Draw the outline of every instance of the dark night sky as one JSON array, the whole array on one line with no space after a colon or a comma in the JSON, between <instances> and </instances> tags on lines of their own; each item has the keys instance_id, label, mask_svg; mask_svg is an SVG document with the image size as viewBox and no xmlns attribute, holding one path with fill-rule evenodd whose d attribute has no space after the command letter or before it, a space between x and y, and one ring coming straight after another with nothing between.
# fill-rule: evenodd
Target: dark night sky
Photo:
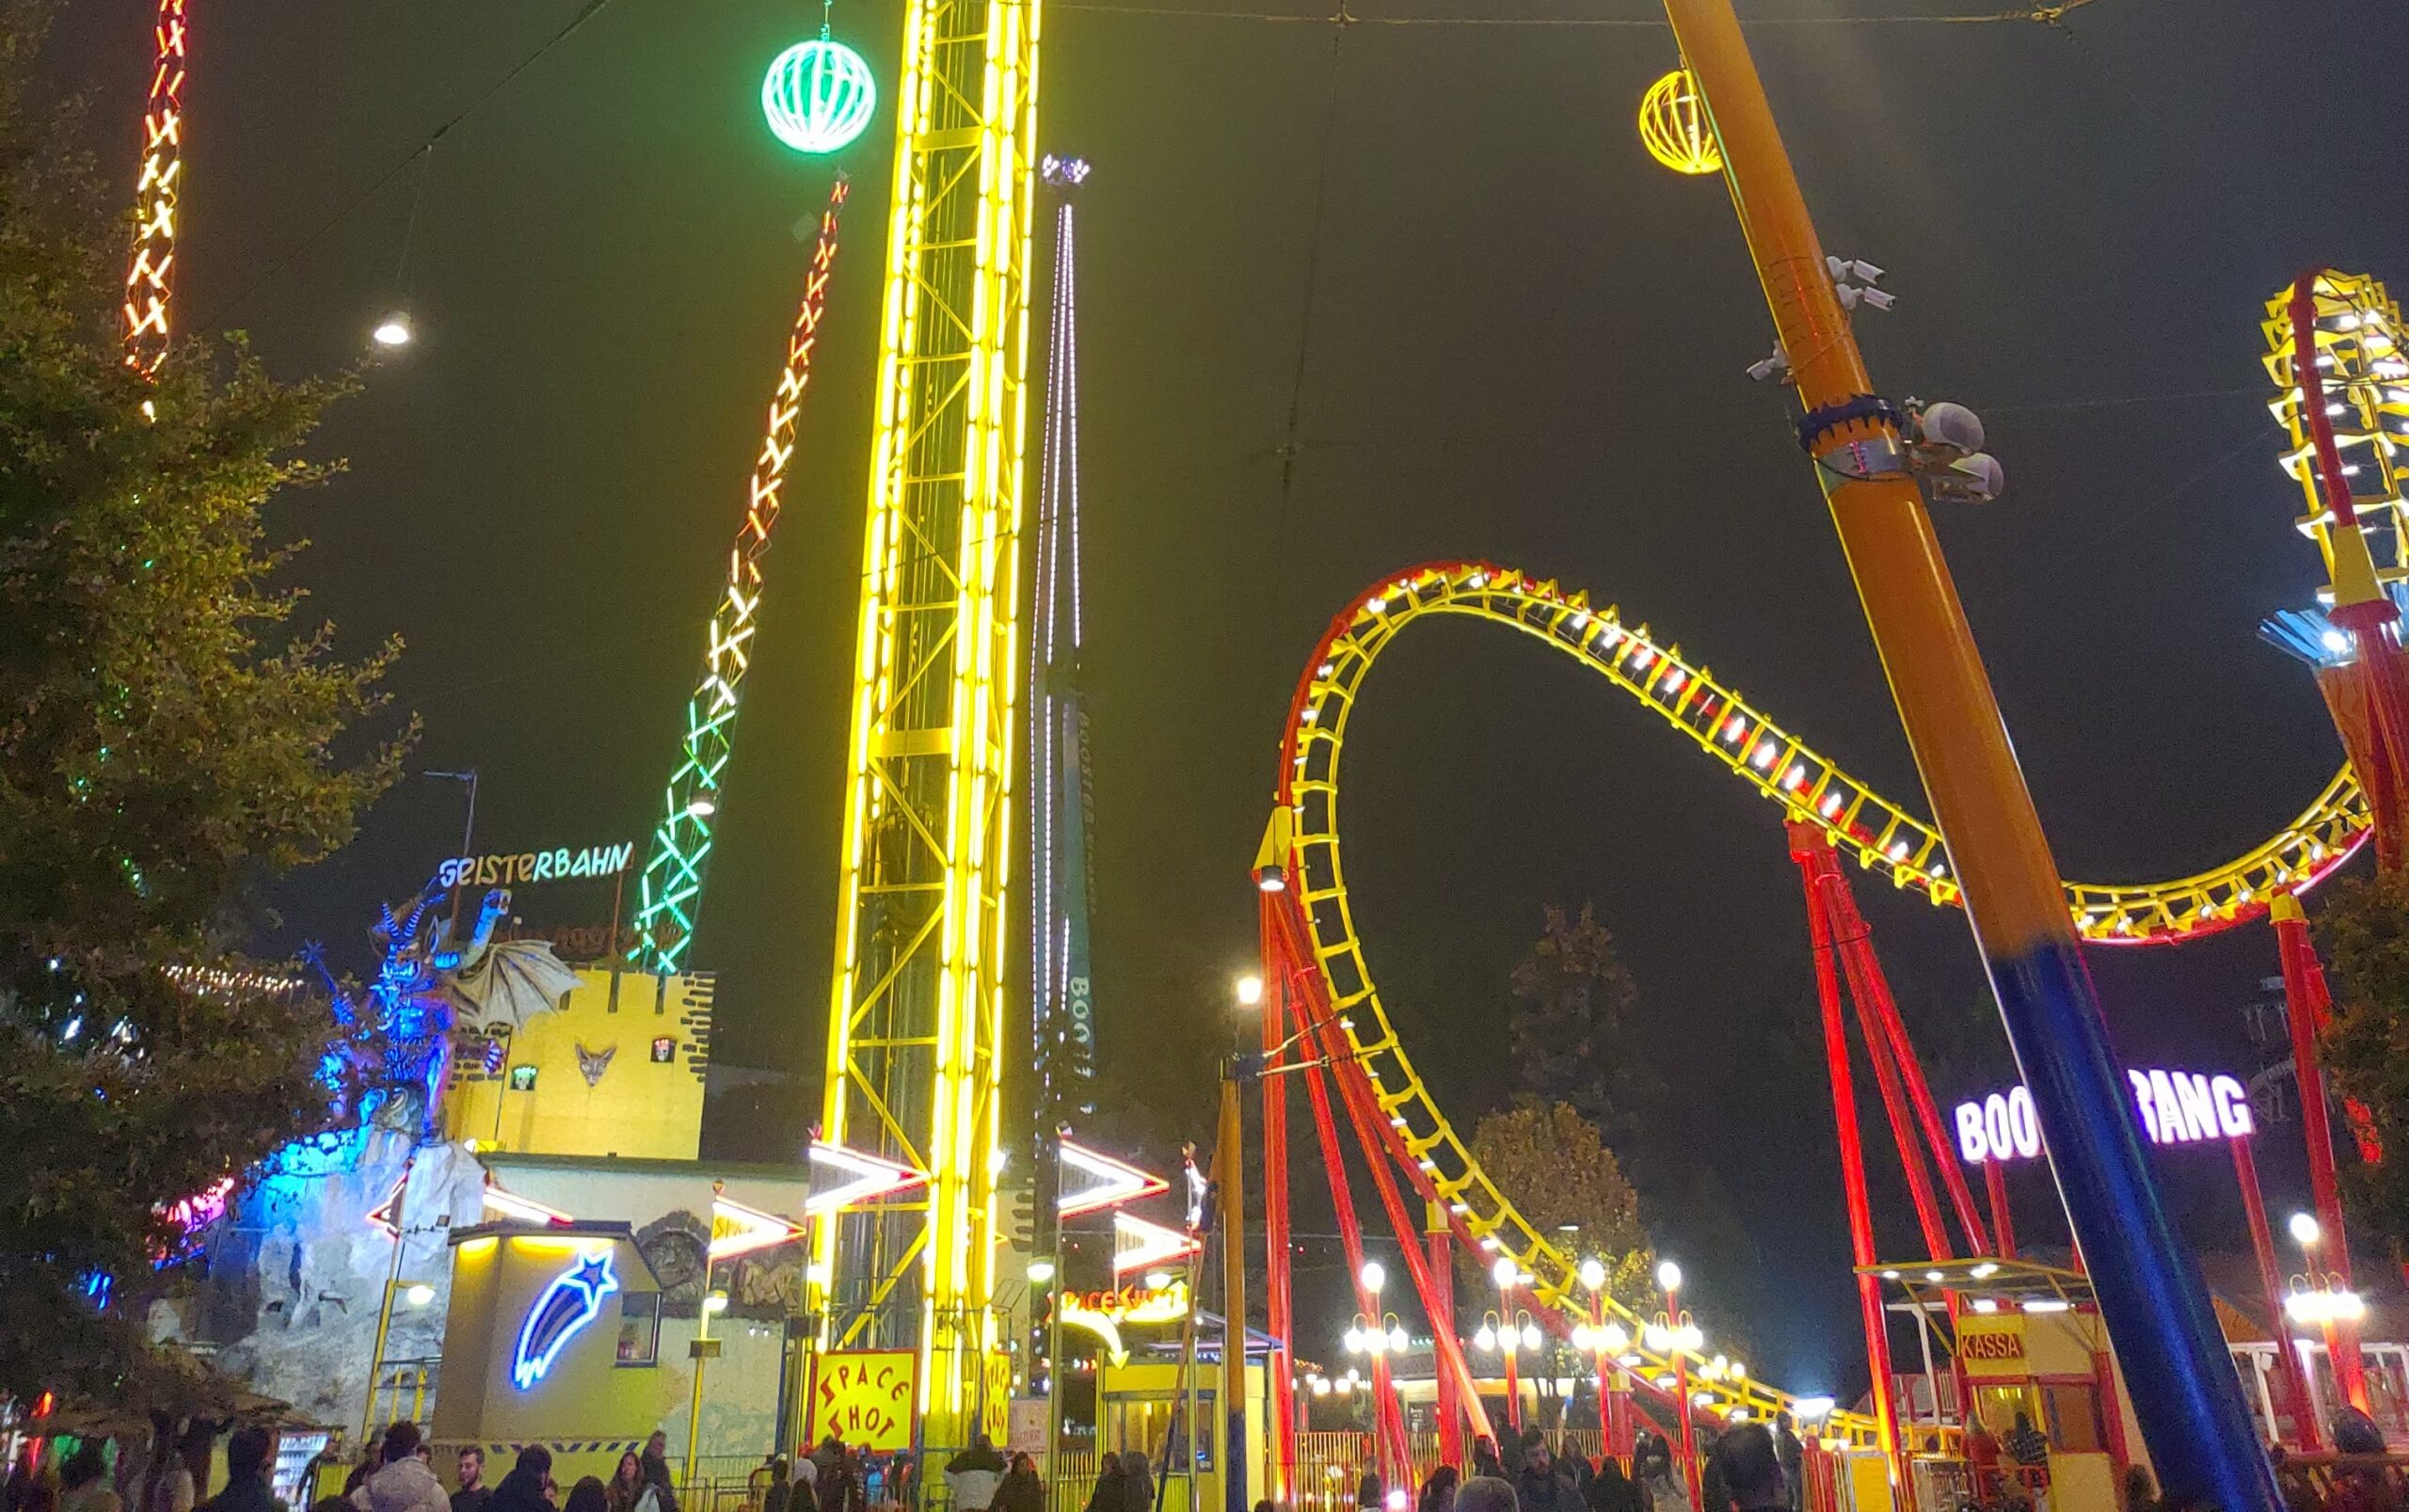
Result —
<instances>
[{"instance_id":1,"label":"dark night sky","mask_svg":"<svg viewBox=\"0 0 2409 1512\"><path fill-rule=\"evenodd\" d=\"M1291 678L1326 616L1379 572L1455 552L1526 566L1623 604L1848 767L1910 796L1911 769L1783 396L1744 381L1770 331L1723 189L1648 164L1630 126L1638 93L1676 59L1662 27L1353 27L1294 24L1055 9L1046 14L1042 143L1096 161L1082 204L1082 319L1102 1034L1135 1041L1157 1007L1132 995L1167 954L1245 963L1254 917L1246 881ZM375 317L405 293L423 336L327 426L351 472L290 513L316 543L300 574L356 648L398 630L409 645L391 689L427 722L419 765L482 770L481 838L507 850L643 836L666 772L806 251L789 228L824 196L828 169L784 153L758 119L759 69L819 16L785 0L614 0L379 190L372 185L563 26L574 0L210 0L197 8L179 310L187 326L247 327L274 369L295 376L351 361ZM2299 496L2275 470L2257 325L2266 296L2311 260L2409 279L2390 65L2409 49L2409 15L2382 0L2096 0L2066 38L2036 25L1762 24L1751 37L1828 248L1885 264L1900 308L1861 323L1877 382L1975 405L2010 472L2007 499L1945 514L1943 534L2065 870L2098 881L2184 873L2236 852L2296 812L2334 768L2337 743L2306 676L2252 636L2258 616L2309 594L2315 555L2289 528ZM1447 624L1410 636L1386 661L1350 740L1350 868L1374 961L1428 987L1402 1010L1463 1116L1507 1092L1501 982L1547 901L1594 899L1638 979L1670 1075L1698 1077L1699 1133L1798 1313L1755 1326L1768 1370L1804 1389L1845 1376L1853 1350L1837 1189L1803 1202L1762 1136L1821 1106L1819 1083L1764 1102L1764 1012L1807 990L1800 911L1775 815L1600 685L1500 631ZM698 960L722 971L722 1056L808 1066L822 1042L890 116L848 158L859 181L778 544ZM273 954L317 935L358 964L372 901L409 891L457 837L457 789L416 779L375 809L352 850L285 890ZM2194 951L2098 963L2121 1047L2202 1066L2231 1061L2236 1005L2273 959L2257 932ZM92 139L130 184L151 8L139 0L73 0L54 48L58 79L93 91ZM1909 1015L1979 987L1961 921L1865 888ZM891 82L898 4L845 0L835 23ZM1313 263L1296 489L1283 516L1277 466ZM1752 19L1900 12L1900 0L1758 0ZM1521 0L1514 15L1652 17L1641 0ZM1471 14L1467 0L1357 0L1367 16ZM404 292L396 258L414 193L423 195ZM2233 1238L2215 1201L2190 1199L2211 1243Z\"/></svg>"}]
</instances>

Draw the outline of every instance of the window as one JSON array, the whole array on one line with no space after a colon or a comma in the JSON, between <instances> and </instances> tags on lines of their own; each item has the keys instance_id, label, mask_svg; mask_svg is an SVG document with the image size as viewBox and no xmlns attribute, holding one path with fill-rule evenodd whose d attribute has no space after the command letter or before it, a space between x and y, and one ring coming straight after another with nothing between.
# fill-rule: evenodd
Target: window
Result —
<instances>
[{"instance_id":1,"label":"window","mask_svg":"<svg viewBox=\"0 0 2409 1512\"><path fill-rule=\"evenodd\" d=\"M657 1364L660 1317L660 1294L656 1292L630 1293L621 1296L619 1329L616 1349L616 1363L621 1366L651 1366Z\"/></svg>"},{"instance_id":2,"label":"window","mask_svg":"<svg viewBox=\"0 0 2409 1512\"><path fill-rule=\"evenodd\" d=\"M511 1066L509 1074L509 1088L515 1091L533 1091L536 1087L537 1068L526 1062Z\"/></svg>"},{"instance_id":3,"label":"window","mask_svg":"<svg viewBox=\"0 0 2409 1512\"><path fill-rule=\"evenodd\" d=\"M676 1041L669 1037L661 1037L652 1040L650 1058L653 1063L662 1064L674 1062L676 1050Z\"/></svg>"},{"instance_id":4,"label":"window","mask_svg":"<svg viewBox=\"0 0 2409 1512\"><path fill-rule=\"evenodd\" d=\"M2059 1453L2104 1453L2105 1447L2096 1386L2086 1383L2046 1382L2041 1383L2047 1415L2047 1430L2052 1450Z\"/></svg>"}]
</instances>

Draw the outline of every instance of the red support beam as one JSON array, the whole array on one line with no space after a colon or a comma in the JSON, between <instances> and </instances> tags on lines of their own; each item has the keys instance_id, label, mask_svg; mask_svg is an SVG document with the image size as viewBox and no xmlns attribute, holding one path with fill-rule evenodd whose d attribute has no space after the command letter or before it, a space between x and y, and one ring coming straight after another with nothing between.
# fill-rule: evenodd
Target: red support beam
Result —
<instances>
[{"instance_id":1,"label":"red support beam","mask_svg":"<svg viewBox=\"0 0 2409 1512\"><path fill-rule=\"evenodd\" d=\"M1291 1233L1286 1136L1286 1083L1284 1077L1266 1075L1260 1085L1265 1203L1267 1325L1272 1346L1266 1371L1265 1391L1269 1409L1268 1496L1275 1506L1289 1506L1296 1468L1296 1410ZM1261 977L1265 985L1260 1041L1268 1061L1288 1032L1286 1008L1297 966L1279 946L1272 895L1259 893Z\"/></svg>"}]
</instances>

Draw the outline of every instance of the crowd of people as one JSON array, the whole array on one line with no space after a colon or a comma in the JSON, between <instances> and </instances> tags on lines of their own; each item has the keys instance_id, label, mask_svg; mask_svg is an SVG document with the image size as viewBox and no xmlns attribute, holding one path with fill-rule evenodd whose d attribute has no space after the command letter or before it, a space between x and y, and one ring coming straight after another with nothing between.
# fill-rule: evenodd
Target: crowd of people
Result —
<instances>
[{"instance_id":1,"label":"crowd of people","mask_svg":"<svg viewBox=\"0 0 2409 1512\"><path fill-rule=\"evenodd\" d=\"M1642 1429L1628 1462L1610 1453L1594 1461L1579 1452L1553 1448L1539 1429L1530 1427L1500 1448L1486 1436L1475 1441L1469 1476L1451 1464L1439 1466L1422 1482L1414 1512L1688 1512L1689 1499L1684 1470L1669 1442ZM1786 1415L1770 1424L1746 1423L1731 1426L1704 1447L1699 1499L1704 1512L1803 1512L1803 1445ZM1374 1512L1385 1504L1385 1492L1376 1470L1366 1465L1358 1486L1358 1512Z\"/></svg>"}]
</instances>

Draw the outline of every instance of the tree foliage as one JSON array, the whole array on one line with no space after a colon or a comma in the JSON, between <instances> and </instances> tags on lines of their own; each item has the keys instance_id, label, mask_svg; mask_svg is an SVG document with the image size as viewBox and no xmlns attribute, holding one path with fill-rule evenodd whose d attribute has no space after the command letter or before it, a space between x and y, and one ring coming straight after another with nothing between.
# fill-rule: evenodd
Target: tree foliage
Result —
<instances>
[{"instance_id":1,"label":"tree foliage","mask_svg":"<svg viewBox=\"0 0 2409 1512\"><path fill-rule=\"evenodd\" d=\"M2320 1042L2321 1055L2335 1091L2368 1107L2384 1148L2382 1160L2345 1170L2345 1189L2357 1218L2398 1244L2409 1239L2409 873L2395 872L2344 880L2333 887L2317 919L2329 963L2336 1011Z\"/></svg>"},{"instance_id":2,"label":"tree foliage","mask_svg":"<svg viewBox=\"0 0 2409 1512\"><path fill-rule=\"evenodd\" d=\"M172 970L225 967L257 884L347 841L360 811L394 776L406 739L346 758L336 746L377 701L374 687L394 647L356 664L332 655L329 628L290 631L301 595L280 579L296 545L271 542L262 513L271 497L324 479L328 468L295 455L341 383L279 384L240 343L183 342L153 383L124 366L115 325L127 226L108 211L89 162L67 147L73 108L42 108L28 89L45 7L17 0L0 15L0 1390L22 1397L47 1386L142 1406L190 1385L190 1375L144 1346L137 1309L152 1286L152 1257L180 1236L162 1211L325 1123L330 1097L319 1066L336 1027L325 1000L224 978L204 991ZM105 1310L87 1299L105 1276L115 1294Z\"/></svg>"},{"instance_id":3,"label":"tree foliage","mask_svg":"<svg viewBox=\"0 0 2409 1512\"><path fill-rule=\"evenodd\" d=\"M1617 955L1611 935L1586 902L1576 921L1555 905L1543 910L1544 931L1511 974L1515 1001L1508 1022L1512 1054L1523 1093L1544 1103L1562 1103L1597 1126L1608 1145L1629 1154L1664 1100L1664 1087L1639 1056L1634 1015L1637 995L1634 980Z\"/></svg>"},{"instance_id":4,"label":"tree foliage","mask_svg":"<svg viewBox=\"0 0 2409 1512\"><path fill-rule=\"evenodd\" d=\"M1608 1268L1608 1293L1635 1310L1662 1304L1652 1281L1654 1257L1639 1219L1637 1195L1595 1125L1568 1103L1523 1099L1508 1110L1487 1114L1476 1123L1472 1142L1474 1157L1524 1219L1559 1249L1578 1261L1595 1256ZM1476 1287L1492 1284L1485 1271L1466 1276ZM1476 1262L1465 1256L1461 1264L1471 1273Z\"/></svg>"}]
</instances>

